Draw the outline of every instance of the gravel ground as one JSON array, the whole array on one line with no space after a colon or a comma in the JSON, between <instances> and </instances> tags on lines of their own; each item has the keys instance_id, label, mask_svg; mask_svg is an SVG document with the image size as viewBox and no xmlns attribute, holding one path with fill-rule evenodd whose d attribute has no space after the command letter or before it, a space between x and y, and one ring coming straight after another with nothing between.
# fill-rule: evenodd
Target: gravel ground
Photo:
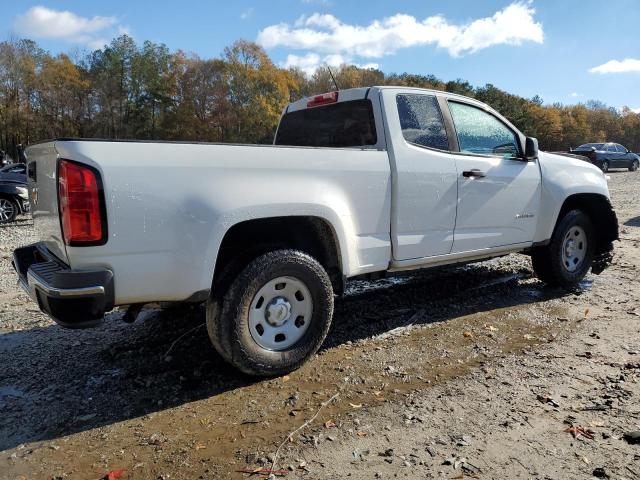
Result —
<instances>
[{"instance_id":1,"label":"gravel ground","mask_svg":"<svg viewBox=\"0 0 640 480\"><path fill-rule=\"evenodd\" d=\"M425 272L373 282L352 282L348 295L337 301L334 325L320 353L296 373L280 378L260 381L241 375L224 364L210 347L203 324L205 311L200 307L163 310L150 308L132 325L121 323L122 311L112 312L100 328L80 331L65 330L51 323L16 285L9 261L13 247L35 241L28 218L0 230L0 479L43 478L99 479L111 470L125 469L123 478L141 479L246 478L240 469L269 468L273 462L291 478L591 478L640 478L640 446L627 443L623 434L640 429L640 306L638 284L640 237L640 174L612 171L610 185L621 226L621 241L616 244L616 264L599 276L590 275L575 295L548 289L532 277L528 257L516 255L464 267Z\"/></svg>"}]
</instances>

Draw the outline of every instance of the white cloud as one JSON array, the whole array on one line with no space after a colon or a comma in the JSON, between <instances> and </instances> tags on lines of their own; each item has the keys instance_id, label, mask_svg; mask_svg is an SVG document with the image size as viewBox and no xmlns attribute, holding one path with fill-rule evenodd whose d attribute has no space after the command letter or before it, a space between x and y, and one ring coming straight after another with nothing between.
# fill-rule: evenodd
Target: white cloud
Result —
<instances>
[{"instance_id":1,"label":"white cloud","mask_svg":"<svg viewBox=\"0 0 640 480\"><path fill-rule=\"evenodd\" d=\"M571 94L570 92L570 97L575 98L581 97L583 95L581 94L576 92L572 92Z\"/></svg>"},{"instance_id":2,"label":"white cloud","mask_svg":"<svg viewBox=\"0 0 640 480\"><path fill-rule=\"evenodd\" d=\"M69 11L56 10L41 6L34 6L15 19L14 26L16 32L26 37L53 39L85 44L91 48L100 48L117 34L128 33L126 28L118 24L118 19L113 16L102 16L84 17Z\"/></svg>"},{"instance_id":3,"label":"white cloud","mask_svg":"<svg viewBox=\"0 0 640 480\"><path fill-rule=\"evenodd\" d=\"M611 73L617 73L640 72L640 59L627 58L621 61L617 60L611 60L605 63L598 66L594 67L589 70L590 73L606 74Z\"/></svg>"},{"instance_id":4,"label":"white cloud","mask_svg":"<svg viewBox=\"0 0 640 480\"><path fill-rule=\"evenodd\" d=\"M631 108L633 109L629 109L633 112L637 114L640 114L640 108L634 108L636 109Z\"/></svg>"},{"instance_id":5,"label":"white cloud","mask_svg":"<svg viewBox=\"0 0 640 480\"><path fill-rule=\"evenodd\" d=\"M253 15L254 11L254 7L250 7L246 9L240 14L240 19L245 20L249 18Z\"/></svg>"},{"instance_id":6,"label":"white cloud","mask_svg":"<svg viewBox=\"0 0 640 480\"><path fill-rule=\"evenodd\" d=\"M333 15L316 13L299 19L293 25L282 23L269 26L259 32L256 42L268 49L279 47L305 51L315 54L334 55L342 55L348 58L380 58L394 53L403 48L428 45L433 45L447 50L452 57L475 52L498 44L519 45L526 41L542 43L544 38L542 25L534 20L535 11L528 2L515 2L489 17L478 19L463 25L454 25L441 15L432 16L420 21L410 15L400 13L380 20L375 20L368 25L364 26L345 23ZM308 52L305 57L310 58Z\"/></svg>"},{"instance_id":7,"label":"white cloud","mask_svg":"<svg viewBox=\"0 0 640 480\"><path fill-rule=\"evenodd\" d=\"M332 54L322 57L316 53L310 53L301 56L289 54L284 62L280 65L285 68L298 68L308 75L312 75L320 66L325 65L337 68L343 65L354 65L360 68L367 69L376 69L380 66L376 63L370 63L360 64L353 62L352 58L337 54Z\"/></svg>"}]
</instances>

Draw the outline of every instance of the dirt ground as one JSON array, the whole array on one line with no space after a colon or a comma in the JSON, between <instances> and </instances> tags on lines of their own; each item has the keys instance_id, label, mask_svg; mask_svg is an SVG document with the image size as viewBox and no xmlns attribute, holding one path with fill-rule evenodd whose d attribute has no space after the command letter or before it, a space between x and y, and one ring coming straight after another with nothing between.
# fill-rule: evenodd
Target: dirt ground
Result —
<instances>
[{"instance_id":1,"label":"dirt ground","mask_svg":"<svg viewBox=\"0 0 640 480\"><path fill-rule=\"evenodd\" d=\"M463 267L429 271L373 282L353 282L346 297L337 300L333 327L319 354L290 376L267 380L245 377L223 363L208 344L202 307L167 310L147 309L133 326L121 322L122 310L110 313L102 327L77 332L56 327L18 288L9 262L12 249L34 240L30 219L0 228L0 479L100 479L109 471L124 469L122 479L250 478L237 470L277 467L288 478L455 478L508 479L640 478L640 445L625 440L624 434L640 428L640 173L610 172L610 186L621 229L614 265L599 276L589 275L578 292L571 294L546 288L532 276L528 257L516 255Z\"/></svg>"}]
</instances>

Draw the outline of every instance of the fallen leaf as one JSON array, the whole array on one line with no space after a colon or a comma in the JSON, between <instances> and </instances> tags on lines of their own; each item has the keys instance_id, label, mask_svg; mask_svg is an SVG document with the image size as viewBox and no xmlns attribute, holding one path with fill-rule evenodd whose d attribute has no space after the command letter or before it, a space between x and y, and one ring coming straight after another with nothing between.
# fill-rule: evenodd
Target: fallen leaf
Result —
<instances>
[{"instance_id":1,"label":"fallen leaf","mask_svg":"<svg viewBox=\"0 0 640 480\"><path fill-rule=\"evenodd\" d=\"M205 449L206 447L206 445L202 444L196 444L195 447L196 451L197 450Z\"/></svg>"},{"instance_id":2,"label":"fallen leaf","mask_svg":"<svg viewBox=\"0 0 640 480\"><path fill-rule=\"evenodd\" d=\"M580 438L578 437L582 436L588 439L592 440L594 439L594 435L592 431L580 426L572 426L564 430L564 432L571 433L575 439Z\"/></svg>"},{"instance_id":3,"label":"fallen leaf","mask_svg":"<svg viewBox=\"0 0 640 480\"><path fill-rule=\"evenodd\" d=\"M288 375L286 375L282 377L282 382L285 383L289 381L290 380L290 376Z\"/></svg>"},{"instance_id":4,"label":"fallen leaf","mask_svg":"<svg viewBox=\"0 0 640 480\"><path fill-rule=\"evenodd\" d=\"M337 426L334 420L332 419L328 420L324 423L325 428L332 428L337 427Z\"/></svg>"},{"instance_id":5,"label":"fallen leaf","mask_svg":"<svg viewBox=\"0 0 640 480\"><path fill-rule=\"evenodd\" d=\"M367 432L362 431L359 431L355 433L358 435L356 436L363 437L367 436Z\"/></svg>"},{"instance_id":6,"label":"fallen leaf","mask_svg":"<svg viewBox=\"0 0 640 480\"><path fill-rule=\"evenodd\" d=\"M468 338L473 337L473 335L471 331L464 331L463 334L464 337Z\"/></svg>"},{"instance_id":7,"label":"fallen leaf","mask_svg":"<svg viewBox=\"0 0 640 480\"><path fill-rule=\"evenodd\" d=\"M492 325L485 324L484 327L486 330L493 331L497 331L498 329Z\"/></svg>"},{"instance_id":8,"label":"fallen leaf","mask_svg":"<svg viewBox=\"0 0 640 480\"><path fill-rule=\"evenodd\" d=\"M362 404L357 404L349 403L349 404L352 408L357 409L362 408Z\"/></svg>"},{"instance_id":9,"label":"fallen leaf","mask_svg":"<svg viewBox=\"0 0 640 480\"><path fill-rule=\"evenodd\" d=\"M103 478L106 480L115 480L120 479L123 475L125 471L124 469L119 469L121 470L113 470L108 472Z\"/></svg>"}]
</instances>

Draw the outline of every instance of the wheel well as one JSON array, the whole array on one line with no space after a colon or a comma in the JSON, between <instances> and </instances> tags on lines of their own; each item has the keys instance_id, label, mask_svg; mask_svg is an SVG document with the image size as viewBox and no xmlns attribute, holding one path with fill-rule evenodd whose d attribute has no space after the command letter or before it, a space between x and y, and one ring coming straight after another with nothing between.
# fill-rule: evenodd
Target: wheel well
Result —
<instances>
[{"instance_id":1,"label":"wheel well","mask_svg":"<svg viewBox=\"0 0 640 480\"><path fill-rule=\"evenodd\" d=\"M296 216L288 216L249 220L233 225L225 234L218 253L213 280L212 291L223 294L237 275L255 258L267 252L279 249L295 249L305 252L317 260L326 270L331 280L334 292L339 295L343 293L345 283L342 274L339 246L332 228L328 222L318 217Z\"/></svg>"},{"instance_id":2,"label":"wheel well","mask_svg":"<svg viewBox=\"0 0 640 480\"><path fill-rule=\"evenodd\" d=\"M15 198L16 196L11 194L0 192L0 198L3 198L12 202L18 209L18 213L21 213L21 206L19 201Z\"/></svg>"},{"instance_id":3,"label":"wheel well","mask_svg":"<svg viewBox=\"0 0 640 480\"><path fill-rule=\"evenodd\" d=\"M606 252L610 250L612 241L619 239L618 223L616 215L608 198L601 194L574 194L565 200L558 216L558 221L568 212L575 209L578 209L586 213L590 218L594 225L597 242L596 249L596 254Z\"/></svg>"}]
</instances>

